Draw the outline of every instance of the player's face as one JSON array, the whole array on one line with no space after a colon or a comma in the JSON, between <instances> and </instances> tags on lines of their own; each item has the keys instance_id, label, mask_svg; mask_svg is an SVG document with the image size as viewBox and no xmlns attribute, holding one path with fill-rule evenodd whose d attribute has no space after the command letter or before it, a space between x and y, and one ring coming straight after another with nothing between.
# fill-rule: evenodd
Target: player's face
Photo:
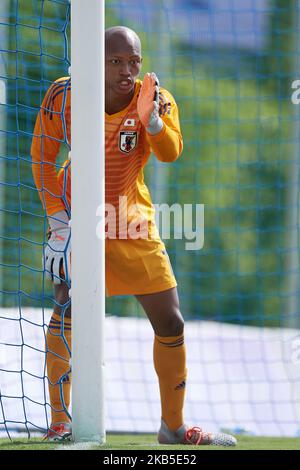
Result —
<instances>
[{"instance_id":1,"label":"player's face","mask_svg":"<svg viewBox=\"0 0 300 470\"><path fill-rule=\"evenodd\" d=\"M124 95L133 94L135 82L141 70L142 60L140 47L138 43L134 41L126 40L121 41L112 41L106 49L105 66L105 82L106 92L113 92L114 95Z\"/></svg>"}]
</instances>

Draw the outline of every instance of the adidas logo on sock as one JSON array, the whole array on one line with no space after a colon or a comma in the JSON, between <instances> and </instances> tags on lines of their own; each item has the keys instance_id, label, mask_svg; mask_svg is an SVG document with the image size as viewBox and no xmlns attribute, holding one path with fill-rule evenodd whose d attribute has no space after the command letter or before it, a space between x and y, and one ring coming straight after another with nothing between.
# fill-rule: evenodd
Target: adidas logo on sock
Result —
<instances>
[{"instance_id":1,"label":"adidas logo on sock","mask_svg":"<svg viewBox=\"0 0 300 470\"><path fill-rule=\"evenodd\" d=\"M65 383L69 383L70 382L70 378L68 374L67 374L62 378L62 382Z\"/></svg>"},{"instance_id":2,"label":"adidas logo on sock","mask_svg":"<svg viewBox=\"0 0 300 470\"><path fill-rule=\"evenodd\" d=\"M175 387L175 390L180 390L184 388L185 388L186 382L184 381L183 380L180 384Z\"/></svg>"}]
</instances>

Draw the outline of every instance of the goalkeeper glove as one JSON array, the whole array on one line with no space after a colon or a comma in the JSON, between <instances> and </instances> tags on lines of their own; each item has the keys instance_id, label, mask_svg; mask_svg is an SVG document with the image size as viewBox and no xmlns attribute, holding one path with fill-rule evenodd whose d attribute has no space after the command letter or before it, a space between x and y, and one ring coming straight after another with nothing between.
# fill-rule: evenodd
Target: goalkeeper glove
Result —
<instances>
[{"instance_id":1,"label":"goalkeeper glove","mask_svg":"<svg viewBox=\"0 0 300 470\"><path fill-rule=\"evenodd\" d=\"M142 84L137 103L137 109L139 117L143 125L148 133L152 135L158 134L162 130L163 126L163 122L159 115L159 84L158 79L155 73L146 73Z\"/></svg>"},{"instance_id":2,"label":"goalkeeper glove","mask_svg":"<svg viewBox=\"0 0 300 470\"><path fill-rule=\"evenodd\" d=\"M51 234L44 252L46 278L52 280L54 284L60 284L63 277L67 280L70 279L70 260L71 238L71 231L68 217L65 211L59 211L53 217L49 217L49 221Z\"/></svg>"}]
</instances>

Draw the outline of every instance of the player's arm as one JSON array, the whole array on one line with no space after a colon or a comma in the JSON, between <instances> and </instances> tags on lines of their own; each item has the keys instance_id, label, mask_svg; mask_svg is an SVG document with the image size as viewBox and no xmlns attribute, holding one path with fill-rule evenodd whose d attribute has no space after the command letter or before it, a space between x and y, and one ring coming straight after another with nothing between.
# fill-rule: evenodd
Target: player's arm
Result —
<instances>
[{"instance_id":1,"label":"player's arm","mask_svg":"<svg viewBox=\"0 0 300 470\"><path fill-rule=\"evenodd\" d=\"M70 235L69 218L66 212L62 197L62 190L59 184L56 168L56 161L61 142L64 140L64 126L66 95L68 88L68 80L58 80L52 84L45 96L36 120L31 148L32 168L34 180L41 200L44 208L47 214L51 232L51 236L45 249L45 266L46 276L50 278L56 285L61 282L60 276L62 268L66 277L69 277L69 265Z\"/></svg>"},{"instance_id":2,"label":"player's arm","mask_svg":"<svg viewBox=\"0 0 300 470\"><path fill-rule=\"evenodd\" d=\"M63 194L60 186L58 180L56 168L56 161L59 151L60 145L64 138L63 121L63 108L64 94L66 93L65 82L55 81L51 86L45 96L36 119L31 147L32 169L35 183L44 208L48 216L50 216L65 209L62 199Z\"/></svg>"},{"instance_id":3,"label":"player's arm","mask_svg":"<svg viewBox=\"0 0 300 470\"><path fill-rule=\"evenodd\" d=\"M147 74L144 78L137 105L139 116L143 125L145 126L147 133L147 138L154 153L159 160L165 162L171 162L176 160L181 154L183 147L183 141L181 133L177 106L174 99L170 93L159 94L158 80L155 74Z\"/></svg>"}]
</instances>

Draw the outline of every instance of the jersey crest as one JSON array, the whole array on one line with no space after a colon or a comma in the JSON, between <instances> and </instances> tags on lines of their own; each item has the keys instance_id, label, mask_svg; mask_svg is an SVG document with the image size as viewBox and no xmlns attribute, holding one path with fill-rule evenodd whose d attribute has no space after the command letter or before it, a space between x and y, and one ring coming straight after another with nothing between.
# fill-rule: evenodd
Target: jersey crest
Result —
<instances>
[{"instance_id":1,"label":"jersey crest","mask_svg":"<svg viewBox=\"0 0 300 470\"><path fill-rule=\"evenodd\" d=\"M119 141L119 148L122 152L127 153L131 152L132 150L136 148L137 144L137 132L135 131L122 131L120 132Z\"/></svg>"}]
</instances>

